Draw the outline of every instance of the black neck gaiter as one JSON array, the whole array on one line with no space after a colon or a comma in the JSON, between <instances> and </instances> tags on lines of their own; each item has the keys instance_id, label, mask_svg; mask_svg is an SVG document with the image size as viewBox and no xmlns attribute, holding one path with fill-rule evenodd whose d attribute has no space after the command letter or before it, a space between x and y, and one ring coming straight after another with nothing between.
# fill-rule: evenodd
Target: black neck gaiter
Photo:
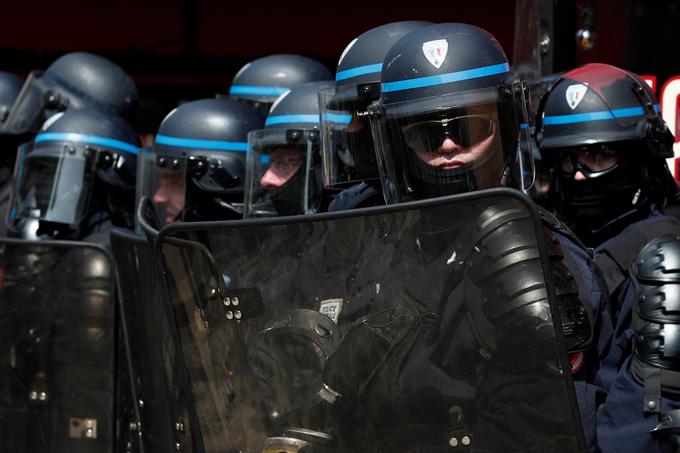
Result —
<instances>
[{"instance_id":1,"label":"black neck gaiter","mask_svg":"<svg viewBox=\"0 0 680 453\"><path fill-rule=\"evenodd\" d=\"M581 240L590 247L594 247L616 235L629 224L641 215L642 207L645 203L644 195L641 186L640 170L631 162L624 162L610 172L599 177L580 181L574 181L571 175L560 175L560 189L564 198L564 204L561 210L563 219Z\"/></svg>"}]
</instances>

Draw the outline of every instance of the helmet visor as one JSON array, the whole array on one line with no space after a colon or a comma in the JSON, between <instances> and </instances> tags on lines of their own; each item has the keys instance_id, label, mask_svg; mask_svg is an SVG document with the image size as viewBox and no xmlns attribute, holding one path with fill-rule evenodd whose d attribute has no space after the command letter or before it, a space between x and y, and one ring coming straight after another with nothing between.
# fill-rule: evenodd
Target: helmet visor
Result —
<instances>
[{"instance_id":1,"label":"helmet visor","mask_svg":"<svg viewBox=\"0 0 680 453\"><path fill-rule=\"evenodd\" d=\"M157 212L158 217L163 224L171 224L183 221L186 210L187 190L187 158L183 156L174 156L154 151L145 152L145 156L141 159L143 168L138 168L144 176L142 182L138 183L138 187L141 192L139 196L146 196L151 199Z\"/></svg>"},{"instance_id":2,"label":"helmet visor","mask_svg":"<svg viewBox=\"0 0 680 453\"><path fill-rule=\"evenodd\" d=\"M322 153L324 185L329 188L343 188L361 181L375 179L379 177L370 124L366 115L367 103L361 102L355 98L339 97L334 88L320 91L319 96L319 103L321 114L322 130Z\"/></svg>"},{"instance_id":3,"label":"helmet visor","mask_svg":"<svg viewBox=\"0 0 680 453\"><path fill-rule=\"evenodd\" d=\"M247 159L245 202L245 217L261 217L306 214L316 212L318 207L320 191L320 174L318 162L319 137L317 131L309 130L264 129L249 133L249 147Z\"/></svg>"},{"instance_id":4,"label":"helmet visor","mask_svg":"<svg viewBox=\"0 0 680 453\"><path fill-rule=\"evenodd\" d=\"M2 125L2 131L6 133L18 134L29 132L36 132L44 120L53 113L57 113L60 109L63 110L56 102L56 98L54 98L55 105L53 107L51 112L48 112L48 90L40 73L32 72L28 77L21 91L10 110L6 119Z\"/></svg>"},{"instance_id":5,"label":"helmet visor","mask_svg":"<svg viewBox=\"0 0 680 453\"><path fill-rule=\"evenodd\" d=\"M528 133L523 84L516 83L511 85L452 94L442 97L422 99L386 105L383 111L373 116L371 121L383 188L387 202L392 203L508 185L525 191L532 185L534 174L531 141Z\"/></svg>"},{"instance_id":6,"label":"helmet visor","mask_svg":"<svg viewBox=\"0 0 680 453\"><path fill-rule=\"evenodd\" d=\"M29 143L19 148L15 170L15 188L9 220L12 222L20 218L30 218L69 225L76 225L83 219L87 212L92 185L96 168L96 153L86 147L79 147L55 143Z\"/></svg>"}]
</instances>

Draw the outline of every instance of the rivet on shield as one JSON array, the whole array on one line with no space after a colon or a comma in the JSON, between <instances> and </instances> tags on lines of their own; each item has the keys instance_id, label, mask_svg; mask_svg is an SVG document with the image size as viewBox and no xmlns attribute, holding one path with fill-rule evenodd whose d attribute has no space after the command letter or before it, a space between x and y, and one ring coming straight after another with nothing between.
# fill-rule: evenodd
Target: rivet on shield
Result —
<instances>
[{"instance_id":1,"label":"rivet on shield","mask_svg":"<svg viewBox=\"0 0 680 453\"><path fill-rule=\"evenodd\" d=\"M449 445L454 448L456 448L459 444L459 442L457 438L453 437L449 440Z\"/></svg>"},{"instance_id":2,"label":"rivet on shield","mask_svg":"<svg viewBox=\"0 0 680 453\"><path fill-rule=\"evenodd\" d=\"M47 400L47 396L46 392L43 391L38 394L38 399L42 402L43 402Z\"/></svg>"},{"instance_id":3,"label":"rivet on shield","mask_svg":"<svg viewBox=\"0 0 680 453\"><path fill-rule=\"evenodd\" d=\"M315 324L315 331L320 337L325 338L330 337L331 335L331 331L319 324Z\"/></svg>"},{"instance_id":4,"label":"rivet on shield","mask_svg":"<svg viewBox=\"0 0 680 453\"><path fill-rule=\"evenodd\" d=\"M234 313L231 311L227 311L225 315L226 317L226 319L231 320L234 318Z\"/></svg>"},{"instance_id":5,"label":"rivet on shield","mask_svg":"<svg viewBox=\"0 0 680 453\"><path fill-rule=\"evenodd\" d=\"M241 319L242 317L242 313L238 310L237 309L234 313L235 318L237 319Z\"/></svg>"},{"instance_id":6,"label":"rivet on shield","mask_svg":"<svg viewBox=\"0 0 680 453\"><path fill-rule=\"evenodd\" d=\"M37 400L38 396L36 391L31 391L29 394L29 399L33 401Z\"/></svg>"},{"instance_id":7,"label":"rivet on shield","mask_svg":"<svg viewBox=\"0 0 680 453\"><path fill-rule=\"evenodd\" d=\"M235 306L238 306L239 305L239 301L238 297L234 297L232 300L232 304Z\"/></svg>"},{"instance_id":8,"label":"rivet on shield","mask_svg":"<svg viewBox=\"0 0 680 453\"><path fill-rule=\"evenodd\" d=\"M231 299L229 297L225 297L224 299L223 297L223 305L226 306L230 306L231 304Z\"/></svg>"},{"instance_id":9,"label":"rivet on shield","mask_svg":"<svg viewBox=\"0 0 680 453\"><path fill-rule=\"evenodd\" d=\"M144 407L144 401L141 399L139 399L138 402L139 407L142 408Z\"/></svg>"},{"instance_id":10,"label":"rivet on shield","mask_svg":"<svg viewBox=\"0 0 680 453\"><path fill-rule=\"evenodd\" d=\"M461 443L465 446L469 446L471 442L471 438L469 436L465 436L461 439Z\"/></svg>"}]
</instances>

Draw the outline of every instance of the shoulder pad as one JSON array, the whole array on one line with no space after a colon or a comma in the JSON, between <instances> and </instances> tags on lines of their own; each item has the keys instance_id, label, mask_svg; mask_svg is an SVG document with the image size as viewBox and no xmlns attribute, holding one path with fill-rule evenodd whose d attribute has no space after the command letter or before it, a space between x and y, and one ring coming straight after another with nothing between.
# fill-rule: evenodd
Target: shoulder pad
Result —
<instances>
[{"instance_id":1,"label":"shoulder pad","mask_svg":"<svg viewBox=\"0 0 680 453\"><path fill-rule=\"evenodd\" d=\"M638 255L633 266L633 272L640 281L650 281L664 283L680 283L680 235L665 235L652 240L644 246Z\"/></svg>"},{"instance_id":2,"label":"shoulder pad","mask_svg":"<svg viewBox=\"0 0 680 453\"><path fill-rule=\"evenodd\" d=\"M649 218L631 225L617 236L598 247L595 261L602 270L608 287L611 292L615 292L621 284L627 277L627 272L634 263L641 250L652 240L665 235L677 233L680 229L680 223L677 219L667 216L658 216Z\"/></svg>"},{"instance_id":3,"label":"shoulder pad","mask_svg":"<svg viewBox=\"0 0 680 453\"><path fill-rule=\"evenodd\" d=\"M640 317L644 320L663 324L668 323L680 323L680 235L666 235L655 239L648 243L641 251L632 267L632 271L638 283L638 297L637 310Z\"/></svg>"}]
</instances>

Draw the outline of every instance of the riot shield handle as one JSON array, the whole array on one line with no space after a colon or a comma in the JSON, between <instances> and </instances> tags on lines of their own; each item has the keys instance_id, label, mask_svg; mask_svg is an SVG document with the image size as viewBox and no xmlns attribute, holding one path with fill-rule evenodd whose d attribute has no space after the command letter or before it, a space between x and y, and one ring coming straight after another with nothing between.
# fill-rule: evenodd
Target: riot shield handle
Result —
<instances>
[{"instance_id":1,"label":"riot shield handle","mask_svg":"<svg viewBox=\"0 0 680 453\"><path fill-rule=\"evenodd\" d=\"M140 198L137 210L136 216L139 226L145 234L148 240L152 242L157 238L159 230L161 229L161 223L155 210L152 200L147 195Z\"/></svg>"}]
</instances>

